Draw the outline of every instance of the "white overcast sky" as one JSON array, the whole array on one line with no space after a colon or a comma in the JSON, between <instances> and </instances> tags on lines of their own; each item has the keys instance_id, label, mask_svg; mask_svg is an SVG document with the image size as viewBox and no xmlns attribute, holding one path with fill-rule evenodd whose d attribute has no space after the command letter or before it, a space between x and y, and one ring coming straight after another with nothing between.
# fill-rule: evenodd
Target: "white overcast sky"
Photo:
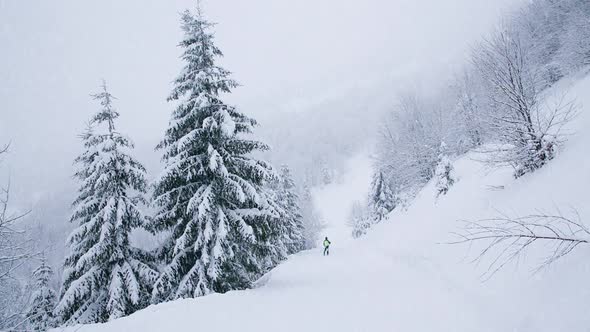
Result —
<instances>
[{"instance_id":1,"label":"white overcast sky","mask_svg":"<svg viewBox=\"0 0 590 332\"><path fill-rule=\"evenodd\" d=\"M116 105L122 115L119 128L135 140L141 159L158 160L151 151L162 135L172 107L164 102L180 65L176 46L180 38L179 11L195 6L193 0L102 0L98 1L0 0L0 142L11 140L12 152L3 162L3 174L7 167L21 189L31 195L71 180L73 157L80 152L80 144L76 136L97 106L88 95L96 91L102 78L106 79L112 93L119 98ZM502 12L518 0L203 0L204 12L217 24L217 43L225 54L224 64L242 85L229 100L254 116L279 110L286 104L305 105L299 101L311 100L361 80L394 80L400 77L427 76L435 68L440 71L465 57L469 45L493 26Z\"/></svg>"}]
</instances>

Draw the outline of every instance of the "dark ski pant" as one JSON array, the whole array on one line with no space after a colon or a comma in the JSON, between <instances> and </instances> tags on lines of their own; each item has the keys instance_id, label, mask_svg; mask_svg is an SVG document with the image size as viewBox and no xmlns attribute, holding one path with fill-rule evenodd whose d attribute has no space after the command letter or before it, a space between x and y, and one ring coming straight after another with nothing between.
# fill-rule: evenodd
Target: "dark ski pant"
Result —
<instances>
[{"instance_id":1,"label":"dark ski pant","mask_svg":"<svg viewBox=\"0 0 590 332\"><path fill-rule=\"evenodd\" d=\"M324 253L322 254L326 255L329 255L329 246L325 246L327 247L324 247Z\"/></svg>"}]
</instances>

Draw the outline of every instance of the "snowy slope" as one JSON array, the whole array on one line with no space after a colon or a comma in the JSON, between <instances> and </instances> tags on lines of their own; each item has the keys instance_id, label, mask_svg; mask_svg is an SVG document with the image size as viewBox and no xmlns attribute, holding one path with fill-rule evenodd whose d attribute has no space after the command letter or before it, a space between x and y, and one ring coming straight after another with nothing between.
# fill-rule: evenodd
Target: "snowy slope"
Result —
<instances>
[{"instance_id":1,"label":"snowy slope","mask_svg":"<svg viewBox=\"0 0 590 332\"><path fill-rule=\"evenodd\" d=\"M312 192L314 206L318 207L318 211L325 226L324 232L329 238L333 242L339 246L343 245L353 240L350 225L347 224L350 214L352 205L356 202L361 202L365 201L368 194L371 178L371 161L369 156L365 154L360 154L348 160L345 165L343 174L336 179L333 183L313 189ZM323 239L322 237L316 245L321 246Z\"/></svg>"},{"instance_id":2,"label":"snowy slope","mask_svg":"<svg viewBox=\"0 0 590 332\"><path fill-rule=\"evenodd\" d=\"M568 87L561 83L583 107L574 125L578 131L570 140L558 157L545 168L514 181L509 169L489 170L468 155L456 161L455 166L459 180L446 196L435 200L433 185L428 185L406 210L392 213L389 222L379 225L365 237L356 241L334 241L331 257L322 257L320 249L297 254L267 275L259 288L173 302L150 307L133 315L104 324L72 327L58 330L87 332L102 331L390 331L589 331L590 278L589 248L580 247L572 254L543 272L533 275L530 271L539 257L548 249L541 245L533 248L526 260L518 266L508 267L486 283L479 277L486 267L469 264L468 247L442 244L454 238L449 234L459 227L458 219L476 219L493 216L496 209L515 214L528 214L540 208L550 212L555 207L564 208L575 207L586 222L590 225L590 152L590 78L585 78ZM323 213L335 213L334 202L327 193L350 201L351 190L332 189L320 193L320 199L333 205ZM343 219L339 214L333 220Z\"/></svg>"}]
</instances>

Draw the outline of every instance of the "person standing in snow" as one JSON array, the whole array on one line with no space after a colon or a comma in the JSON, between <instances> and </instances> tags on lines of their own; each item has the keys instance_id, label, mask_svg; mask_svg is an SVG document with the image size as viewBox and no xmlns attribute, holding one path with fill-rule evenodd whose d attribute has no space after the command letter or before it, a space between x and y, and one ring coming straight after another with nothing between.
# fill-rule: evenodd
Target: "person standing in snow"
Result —
<instances>
[{"instance_id":1,"label":"person standing in snow","mask_svg":"<svg viewBox=\"0 0 590 332\"><path fill-rule=\"evenodd\" d=\"M331 243L328 239L328 237L325 237L324 242L323 240L324 249L324 253L322 254L326 255L329 255L329 247Z\"/></svg>"}]
</instances>

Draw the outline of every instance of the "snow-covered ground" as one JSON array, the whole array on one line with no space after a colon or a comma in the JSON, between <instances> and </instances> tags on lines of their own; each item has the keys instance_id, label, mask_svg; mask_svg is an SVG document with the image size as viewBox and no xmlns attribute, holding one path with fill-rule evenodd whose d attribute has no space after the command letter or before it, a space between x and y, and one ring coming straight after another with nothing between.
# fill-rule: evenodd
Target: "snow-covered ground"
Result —
<instances>
[{"instance_id":1,"label":"snow-covered ground","mask_svg":"<svg viewBox=\"0 0 590 332\"><path fill-rule=\"evenodd\" d=\"M552 213L558 207L565 211L574 206L584 221L590 225L589 188L590 184L590 77L572 84L569 95L585 106L573 125L577 130L555 161L533 174L514 180L509 169L489 170L468 155L457 160L454 165L459 179L446 196L435 200L434 185L427 185L406 211L395 211L388 222L378 225L367 236L355 241L333 241L332 256L323 257L320 249L304 252L294 256L267 275L259 288L178 301L153 306L127 317L104 324L72 327L58 330L87 332L100 331L379 331L588 331L590 324L588 305L590 301L590 248L582 247L544 271L533 275L531 271L540 256L550 249L541 245L531 248L530 254L517 266L511 265L484 283L480 277L487 265L476 266L469 262L470 255L467 246L442 244L454 238L449 233L457 230L461 219L478 219L493 216L495 209L518 215L534 212L539 209ZM359 173L347 178L347 182L316 193L316 200L326 204L322 211L336 237L341 237L338 222L346 215L337 208L348 209L346 205L366 189L358 178L367 175ZM352 183L361 183L356 191Z\"/></svg>"},{"instance_id":2,"label":"snow-covered ground","mask_svg":"<svg viewBox=\"0 0 590 332\"><path fill-rule=\"evenodd\" d=\"M314 205L318 207L318 211L322 220L325 224L324 234L333 242L339 246L353 239L350 226L348 221L352 206L355 201L361 202L365 201L369 191L369 187L371 179L371 160L367 154L359 154L348 161L344 168L344 172L331 184L316 188L312 190ZM323 240L323 236L318 244L319 247Z\"/></svg>"}]
</instances>

